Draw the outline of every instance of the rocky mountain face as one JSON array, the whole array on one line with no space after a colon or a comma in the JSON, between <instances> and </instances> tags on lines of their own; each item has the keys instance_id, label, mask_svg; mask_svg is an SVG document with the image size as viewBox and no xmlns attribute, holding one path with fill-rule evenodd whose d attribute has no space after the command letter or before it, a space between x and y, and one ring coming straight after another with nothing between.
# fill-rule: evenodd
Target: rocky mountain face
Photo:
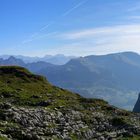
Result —
<instances>
[{"instance_id":1,"label":"rocky mountain face","mask_svg":"<svg viewBox=\"0 0 140 140\"><path fill-rule=\"evenodd\" d=\"M0 139L5 140L65 140L109 140L113 139L117 140L126 139L139 139L140 131L140 115L134 113L119 109L113 106L109 105L106 101L97 99L88 99L84 98L79 95L57 87L50 84L44 77L33 74L27 70L21 67L9 66L2 66L0 69Z\"/></svg>"},{"instance_id":2,"label":"rocky mountain face","mask_svg":"<svg viewBox=\"0 0 140 140\"><path fill-rule=\"evenodd\" d=\"M138 99L133 109L133 112L140 112L140 92L138 98Z\"/></svg>"}]
</instances>

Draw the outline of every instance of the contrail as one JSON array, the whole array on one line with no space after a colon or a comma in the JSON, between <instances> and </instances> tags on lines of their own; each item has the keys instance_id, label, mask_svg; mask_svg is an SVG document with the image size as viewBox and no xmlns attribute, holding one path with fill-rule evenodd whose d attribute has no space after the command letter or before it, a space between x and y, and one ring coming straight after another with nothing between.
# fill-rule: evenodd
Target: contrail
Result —
<instances>
[{"instance_id":1,"label":"contrail","mask_svg":"<svg viewBox=\"0 0 140 140\"><path fill-rule=\"evenodd\" d=\"M62 13L62 17L64 17L71 13L73 11L78 8L84 4L88 1L90 0L84 0L79 3L75 5L75 6L68 10L63 14ZM56 22L56 20L51 22L50 23L45 25L45 26L40 29L40 31L44 31L45 30L49 27ZM61 17L60 15L59 19Z\"/></svg>"},{"instance_id":2,"label":"contrail","mask_svg":"<svg viewBox=\"0 0 140 140\"><path fill-rule=\"evenodd\" d=\"M38 35L42 33L40 32L42 32L49 28L51 25L56 23L58 19L61 19L59 18L64 17L68 15L75 10L80 7L84 4L88 2L86 1L90 1L88 0L85 0L81 1L81 2L77 4L73 7L68 10L63 14L58 17L58 18L53 21L52 21L41 28L40 27L39 31L33 34L29 37L30 38L23 41L22 40L22 44L25 44L33 41L38 39L42 38L42 35ZM51 33L46 33L49 35L51 35ZM52 33L54 33L53 31Z\"/></svg>"},{"instance_id":3,"label":"contrail","mask_svg":"<svg viewBox=\"0 0 140 140\"><path fill-rule=\"evenodd\" d=\"M85 0L77 4L73 7L65 12L62 16L64 17L71 13L73 11L81 6L87 2L89 0Z\"/></svg>"},{"instance_id":4,"label":"contrail","mask_svg":"<svg viewBox=\"0 0 140 140\"><path fill-rule=\"evenodd\" d=\"M48 24L47 24L40 29L39 31L44 31L45 30L53 24L54 22L53 21L51 22Z\"/></svg>"},{"instance_id":5,"label":"contrail","mask_svg":"<svg viewBox=\"0 0 140 140\"><path fill-rule=\"evenodd\" d=\"M55 32L49 32L45 34L40 35L38 34L37 36L33 37L29 38L31 39L27 39L23 41L22 40L22 44L24 44L29 43L35 40L37 40L43 38L49 37L49 36L57 34L56 30Z\"/></svg>"}]
</instances>

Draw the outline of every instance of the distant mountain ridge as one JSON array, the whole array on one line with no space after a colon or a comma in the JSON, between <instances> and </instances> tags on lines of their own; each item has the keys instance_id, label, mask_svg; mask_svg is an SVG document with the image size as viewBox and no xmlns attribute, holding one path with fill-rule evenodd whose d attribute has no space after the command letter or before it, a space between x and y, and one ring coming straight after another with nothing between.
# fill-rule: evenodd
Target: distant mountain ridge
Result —
<instances>
[{"instance_id":1,"label":"distant mountain ridge","mask_svg":"<svg viewBox=\"0 0 140 140\"><path fill-rule=\"evenodd\" d=\"M62 65L68 62L70 59L75 58L77 57L73 56L66 56L62 54L57 54L55 55L46 55L43 57L34 57L19 55L1 55L0 58L7 59L12 56L16 58L17 59L21 59L25 62L23 63L32 63L42 61L58 65Z\"/></svg>"},{"instance_id":2,"label":"distant mountain ridge","mask_svg":"<svg viewBox=\"0 0 140 140\"><path fill-rule=\"evenodd\" d=\"M13 57L5 60L0 59L0 65L17 65L22 66L27 68L34 73L43 75L47 77L49 81L53 84L72 91L80 93L83 97L91 97L102 98L106 100L110 103L119 107L122 107L126 109L132 109L137 99L138 92L140 91L140 55L136 53L130 52L125 52L121 53L117 53L98 56L94 55L83 57L76 58L72 59L63 65L56 65L41 61L32 63L24 63L21 59L17 59Z\"/></svg>"},{"instance_id":3,"label":"distant mountain ridge","mask_svg":"<svg viewBox=\"0 0 140 140\"><path fill-rule=\"evenodd\" d=\"M0 65L15 65L24 66L25 64L23 60L15 58L16 57L11 56L7 59L0 58Z\"/></svg>"},{"instance_id":4,"label":"distant mountain ridge","mask_svg":"<svg viewBox=\"0 0 140 140\"><path fill-rule=\"evenodd\" d=\"M18 59L13 56L11 56L7 59L2 59L1 57L0 62L0 66L21 66L27 68L32 71L36 73L37 72L43 69L47 69L45 68L56 66L54 65L53 64L42 61L35 62L31 63L25 63L22 59Z\"/></svg>"}]
</instances>

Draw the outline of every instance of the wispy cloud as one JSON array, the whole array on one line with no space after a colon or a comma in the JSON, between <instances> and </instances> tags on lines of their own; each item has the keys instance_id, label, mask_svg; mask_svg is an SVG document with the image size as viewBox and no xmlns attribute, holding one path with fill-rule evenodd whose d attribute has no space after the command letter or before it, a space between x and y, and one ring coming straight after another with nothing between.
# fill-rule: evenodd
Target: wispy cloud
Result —
<instances>
[{"instance_id":1,"label":"wispy cloud","mask_svg":"<svg viewBox=\"0 0 140 140\"><path fill-rule=\"evenodd\" d=\"M135 6L133 7L128 9L128 11L131 11L129 12L140 10L140 5Z\"/></svg>"},{"instance_id":2,"label":"wispy cloud","mask_svg":"<svg viewBox=\"0 0 140 140\"><path fill-rule=\"evenodd\" d=\"M75 40L78 39L85 39L89 38L90 39L91 37L95 37L100 36L98 37L106 36L110 36L114 35L116 36L121 35L136 34L138 33L139 35L140 31L140 25L117 25L119 26L105 27L97 28L93 28L82 30L70 32L60 34L59 37L61 37L63 39Z\"/></svg>"},{"instance_id":3,"label":"wispy cloud","mask_svg":"<svg viewBox=\"0 0 140 140\"><path fill-rule=\"evenodd\" d=\"M140 16L139 15L135 15L133 16L129 16L128 19L133 20L133 19L136 20L140 20Z\"/></svg>"},{"instance_id":4,"label":"wispy cloud","mask_svg":"<svg viewBox=\"0 0 140 140\"><path fill-rule=\"evenodd\" d=\"M28 43L35 40L44 38L48 38L52 40L56 43L50 47L50 48L46 50L51 54L64 53L62 54L71 55L82 56L96 54L106 54L115 52L130 51L135 51L140 53L140 24L133 24L129 25L122 25L94 28L90 28L81 30L77 30L68 32L52 32L44 34L35 34L33 38L26 40L22 43Z\"/></svg>"},{"instance_id":5,"label":"wispy cloud","mask_svg":"<svg viewBox=\"0 0 140 140\"><path fill-rule=\"evenodd\" d=\"M63 41L64 39L64 43L66 40L67 42L60 46L58 50L51 50L54 51L64 53L70 55L72 54L77 55L81 55L100 54L104 54L116 52L127 51L135 51L140 53L140 24L135 24L133 25L123 25L108 27L94 28L77 31L62 33L56 36L58 38Z\"/></svg>"}]
</instances>

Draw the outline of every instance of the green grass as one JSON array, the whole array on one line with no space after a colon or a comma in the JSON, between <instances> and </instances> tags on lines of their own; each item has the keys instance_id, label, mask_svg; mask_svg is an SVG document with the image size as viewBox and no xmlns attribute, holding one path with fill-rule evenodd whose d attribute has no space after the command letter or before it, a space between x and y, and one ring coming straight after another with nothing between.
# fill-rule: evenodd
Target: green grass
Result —
<instances>
[{"instance_id":1,"label":"green grass","mask_svg":"<svg viewBox=\"0 0 140 140\"><path fill-rule=\"evenodd\" d=\"M120 140L140 140L140 136L133 136L135 137L123 138L117 139Z\"/></svg>"},{"instance_id":2,"label":"green grass","mask_svg":"<svg viewBox=\"0 0 140 140\"><path fill-rule=\"evenodd\" d=\"M0 140L9 140L5 137L4 137L0 136Z\"/></svg>"}]
</instances>

